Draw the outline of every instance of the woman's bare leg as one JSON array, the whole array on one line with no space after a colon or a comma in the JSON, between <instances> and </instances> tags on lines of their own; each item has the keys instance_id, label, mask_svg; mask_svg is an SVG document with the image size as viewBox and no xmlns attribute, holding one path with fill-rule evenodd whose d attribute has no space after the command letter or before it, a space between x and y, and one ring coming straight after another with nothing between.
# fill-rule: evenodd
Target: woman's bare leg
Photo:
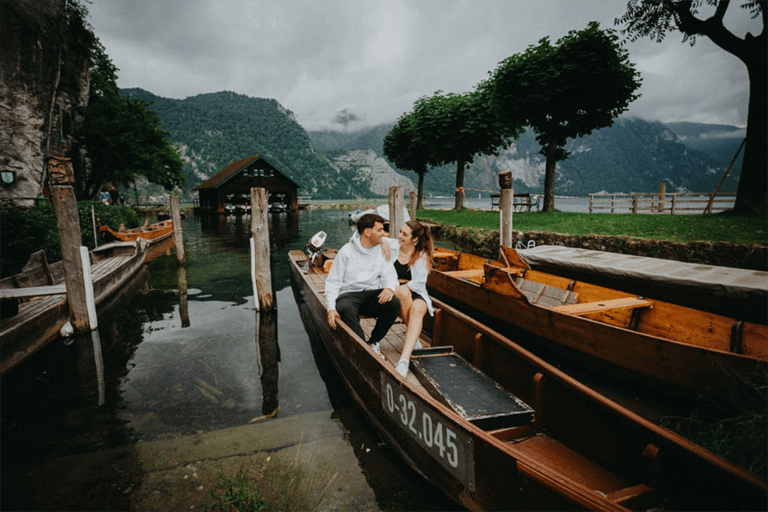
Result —
<instances>
[{"instance_id":1,"label":"woman's bare leg","mask_svg":"<svg viewBox=\"0 0 768 512\"><path fill-rule=\"evenodd\" d=\"M407 284L402 284L397 288L395 292L395 297L399 298L400 304L400 316L403 322L406 323L408 322L408 312L412 304L413 304L412 293L410 289Z\"/></svg>"},{"instance_id":2,"label":"woman's bare leg","mask_svg":"<svg viewBox=\"0 0 768 512\"><path fill-rule=\"evenodd\" d=\"M408 313L406 335L400 359L396 365L396 368L403 377L407 376L410 357L422 330L424 316L427 311L426 303L420 299L413 301Z\"/></svg>"}]
</instances>

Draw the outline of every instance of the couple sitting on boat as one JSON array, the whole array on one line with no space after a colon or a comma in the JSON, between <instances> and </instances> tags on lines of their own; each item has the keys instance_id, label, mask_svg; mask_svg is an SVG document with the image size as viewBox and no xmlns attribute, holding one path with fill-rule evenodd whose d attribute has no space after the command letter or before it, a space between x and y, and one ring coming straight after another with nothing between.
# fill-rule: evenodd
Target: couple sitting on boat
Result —
<instances>
[{"instance_id":1,"label":"couple sitting on boat","mask_svg":"<svg viewBox=\"0 0 768 512\"><path fill-rule=\"evenodd\" d=\"M362 316L375 317L377 321L368 342L376 352L380 353L380 342L399 315L407 325L406 336L400 358L396 365L397 370L404 378L408 372L410 356L419 338L425 313L433 314L432 305L426 290L427 275L431 267L432 241L429 228L414 220L410 220L401 228L397 239L386 238L384 228L385 219L377 214L365 214L357 221L357 231L336 255L325 284L327 319L331 328L336 329L338 319L343 320L361 339L366 340L358 318Z\"/></svg>"}]
</instances>

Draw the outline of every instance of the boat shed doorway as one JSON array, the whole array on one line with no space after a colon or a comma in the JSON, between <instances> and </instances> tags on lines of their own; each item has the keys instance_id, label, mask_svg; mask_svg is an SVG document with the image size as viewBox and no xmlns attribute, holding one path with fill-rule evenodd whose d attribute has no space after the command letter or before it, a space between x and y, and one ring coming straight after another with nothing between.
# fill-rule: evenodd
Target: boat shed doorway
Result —
<instances>
[{"instance_id":1,"label":"boat shed doorway","mask_svg":"<svg viewBox=\"0 0 768 512\"><path fill-rule=\"evenodd\" d=\"M250 208L250 188L263 188L267 190L270 210L275 211L298 209L298 191L299 185L260 155L255 155L231 163L220 171L193 189L198 192L199 200L197 210L202 213L218 213L222 214L248 212Z\"/></svg>"}]
</instances>

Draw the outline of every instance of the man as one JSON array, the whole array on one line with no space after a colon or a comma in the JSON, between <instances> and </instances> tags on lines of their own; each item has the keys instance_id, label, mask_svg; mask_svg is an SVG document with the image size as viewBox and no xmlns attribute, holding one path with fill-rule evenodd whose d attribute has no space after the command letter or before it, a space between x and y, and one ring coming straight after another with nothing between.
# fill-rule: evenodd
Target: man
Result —
<instances>
[{"instance_id":1,"label":"man","mask_svg":"<svg viewBox=\"0 0 768 512\"><path fill-rule=\"evenodd\" d=\"M359 315L375 317L377 321L368 342L376 352L380 353L379 342L385 335L398 316L400 304L394 293L399 284L393 264L384 257L380 244L385 234L384 227L385 219L377 214L365 214L357 221L357 230L348 243L343 246L335 257L325 284L327 319L330 327L335 330L340 319L346 323L361 339L366 340L360 324Z\"/></svg>"}]
</instances>

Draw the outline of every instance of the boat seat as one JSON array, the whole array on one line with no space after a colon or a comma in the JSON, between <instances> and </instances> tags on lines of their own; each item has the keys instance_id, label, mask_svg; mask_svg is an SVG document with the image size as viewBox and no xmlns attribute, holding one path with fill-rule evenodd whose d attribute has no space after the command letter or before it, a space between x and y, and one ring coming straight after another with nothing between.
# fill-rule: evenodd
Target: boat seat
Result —
<instances>
[{"instance_id":1,"label":"boat seat","mask_svg":"<svg viewBox=\"0 0 768 512\"><path fill-rule=\"evenodd\" d=\"M414 350L411 360L411 370L424 387L434 398L448 406L468 421L485 430L495 430L532 424L534 413L532 408L505 389L458 354L449 346L440 346Z\"/></svg>"},{"instance_id":2,"label":"boat seat","mask_svg":"<svg viewBox=\"0 0 768 512\"><path fill-rule=\"evenodd\" d=\"M526 297L530 303L553 309L567 305L575 305L577 300L578 294L569 290L521 278L517 278L514 282L518 288Z\"/></svg>"},{"instance_id":3,"label":"boat seat","mask_svg":"<svg viewBox=\"0 0 768 512\"><path fill-rule=\"evenodd\" d=\"M653 302L646 300L633 297L620 298L607 300L573 304L551 307L551 310L559 312L578 316L592 313L601 312L608 310L627 309L632 309L646 307L652 307Z\"/></svg>"},{"instance_id":4,"label":"boat seat","mask_svg":"<svg viewBox=\"0 0 768 512\"><path fill-rule=\"evenodd\" d=\"M13 299L28 298L37 296L65 294L66 292L66 284L60 284L58 285L17 288L0 289L0 298L5 299Z\"/></svg>"},{"instance_id":5,"label":"boat seat","mask_svg":"<svg viewBox=\"0 0 768 512\"><path fill-rule=\"evenodd\" d=\"M469 279L483 277L484 275L484 271L481 267L480 269L455 270L453 271L444 271L444 274L454 278L461 279Z\"/></svg>"}]
</instances>

